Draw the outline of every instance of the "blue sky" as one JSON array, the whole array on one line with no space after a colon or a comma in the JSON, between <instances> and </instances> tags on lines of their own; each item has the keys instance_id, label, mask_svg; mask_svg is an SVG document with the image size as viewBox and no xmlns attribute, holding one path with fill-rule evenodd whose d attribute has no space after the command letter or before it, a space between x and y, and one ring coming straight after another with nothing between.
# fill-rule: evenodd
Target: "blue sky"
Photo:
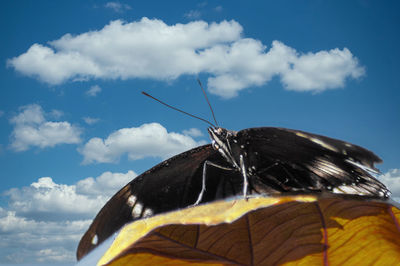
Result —
<instances>
[{"instance_id":1,"label":"blue sky","mask_svg":"<svg viewBox=\"0 0 400 266\"><path fill-rule=\"evenodd\" d=\"M134 177L162 160L208 141L205 123L172 111L140 94L144 90L181 109L211 120L211 114L196 81L199 77L206 87L219 124L228 129L238 130L251 127L276 126L303 130L345 140L366 147L380 156L385 162L379 166L382 173L380 177L391 189L395 197L400 197L400 88L398 76L399 48L399 5L397 1L254 1L250 2L238 1L12 1L2 2L0 13L2 39L0 53L0 243L0 263L74 263L77 243L93 217L110 196Z\"/></svg>"}]
</instances>

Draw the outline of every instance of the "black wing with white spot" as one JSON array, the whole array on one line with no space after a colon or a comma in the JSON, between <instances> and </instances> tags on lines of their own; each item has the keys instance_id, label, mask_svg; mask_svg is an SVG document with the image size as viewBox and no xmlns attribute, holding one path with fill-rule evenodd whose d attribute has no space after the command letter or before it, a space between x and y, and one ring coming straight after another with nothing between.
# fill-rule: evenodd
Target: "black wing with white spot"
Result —
<instances>
[{"instance_id":1,"label":"black wing with white spot","mask_svg":"<svg viewBox=\"0 0 400 266\"><path fill-rule=\"evenodd\" d=\"M243 157L250 184L250 194L279 194L288 192L305 193L325 192L383 198L387 197L389 192L385 186L369 174L367 169L375 170L374 163L381 161L375 154L361 147L337 140L300 131L278 128L253 128L240 131L225 139L229 143L230 155L236 158ZM203 167L206 160L222 167L208 166L206 173L206 189L201 201L203 203L243 193L243 177L241 172L209 145L205 145L185 152L163 162L147 171L133 180L112 197L100 211L89 228L80 241L77 252L78 260L109 237L126 223L145 217L190 206L196 202L202 189Z\"/></svg>"},{"instance_id":2,"label":"black wing with white spot","mask_svg":"<svg viewBox=\"0 0 400 266\"><path fill-rule=\"evenodd\" d=\"M209 145L204 145L180 154L165 161L152 168L134 179L113 196L105 205L97 215L87 231L82 238L79 244L77 252L77 259L81 258L94 248L100 244L127 223L141 218L190 206L195 203L201 190L202 178L202 171L205 160L209 160L222 165L226 163L216 151ZM207 172L207 190L203 198L202 202L206 202L239 194L242 184L240 174L236 172L226 171L216 168L210 168Z\"/></svg>"},{"instance_id":3,"label":"black wing with white spot","mask_svg":"<svg viewBox=\"0 0 400 266\"><path fill-rule=\"evenodd\" d=\"M381 162L380 158L370 151L359 146L335 139L300 131L281 128L264 127L247 129L238 132L236 140L241 147L233 152L238 153L245 153L246 162L253 187L256 192L276 193L289 192L330 192L340 194L358 195L379 198L387 198L390 192L384 185L371 175L369 171L377 171L373 164Z\"/></svg>"}]
</instances>

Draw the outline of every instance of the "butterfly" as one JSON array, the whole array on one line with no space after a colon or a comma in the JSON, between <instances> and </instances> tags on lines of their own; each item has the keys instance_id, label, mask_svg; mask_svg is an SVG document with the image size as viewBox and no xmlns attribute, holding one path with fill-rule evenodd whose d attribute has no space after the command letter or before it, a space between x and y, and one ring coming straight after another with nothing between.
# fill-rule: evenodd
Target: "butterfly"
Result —
<instances>
[{"instance_id":1,"label":"butterfly","mask_svg":"<svg viewBox=\"0 0 400 266\"><path fill-rule=\"evenodd\" d=\"M373 165L382 161L373 153L359 146L331 138L296 130L271 127L251 128L236 132L217 127L210 127L208 130L213 143L198 147L173 157L159 164L135 178L112 197L100 211L80 242L77 254L78 260L128 222L161 213L232 196L247 194L279 195L285 193L329 193L364 196L374 198L389 198L389 190L369 173L378 171Z\"/></svg>"},{"instance_id":2,"label":"butterfly","mask_svg":"<svg viewBox=\"0 0 400 266\"><path fill-rule=\"evenodd\" d=\"M112 197L99 212L79 243L77 254L78 260L113 234L128 222L157 214L233 196L242 195L246 197L256 195L277 195L303 193L321 194L350 195L368 198L387 199L391 192L370 173L379 173L374 164L382 160L372 152L359 146L339 140L302 131L283 128L269 127L251 128L238 131L229 130L213 125L207 129L212 142L182 153L162 162L135 178Z\"/></svg>"}]
</instances>

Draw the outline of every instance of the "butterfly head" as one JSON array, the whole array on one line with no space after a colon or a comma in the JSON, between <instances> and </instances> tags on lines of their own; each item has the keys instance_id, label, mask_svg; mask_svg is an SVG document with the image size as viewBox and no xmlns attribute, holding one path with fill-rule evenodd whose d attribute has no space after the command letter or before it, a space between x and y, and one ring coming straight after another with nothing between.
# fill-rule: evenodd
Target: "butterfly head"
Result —
<instances>
[{"instance_id":1,"label":"butterfly head","mask_svg":"<svg viewBox=\"0 0 400 266\"><path fill-rule=\"evenodd\" d=\"M231 140L236 134L236 132L219 127L209 127L208 130L212 143L213 148L219 152L226 160L234 166L238 166L234 159L232 155L231 145L230 144Z\"/></svg>"}]
</instances>

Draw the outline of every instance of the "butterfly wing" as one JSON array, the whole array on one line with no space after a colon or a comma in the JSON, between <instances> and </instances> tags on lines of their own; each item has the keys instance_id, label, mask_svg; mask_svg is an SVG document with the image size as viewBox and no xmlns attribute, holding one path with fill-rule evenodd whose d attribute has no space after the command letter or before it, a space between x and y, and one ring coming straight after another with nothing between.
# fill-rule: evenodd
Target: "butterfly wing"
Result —
<instances>
[{"instance_id":1,"label":"butterfly wing","mask_svg":"<svg viewBox=\"0 0 400 266\"><path fill-rule=\"evenodd\" d=\"M216 151L209 145L204 145L180 154L165 161L145 172L134 179L113 196L98 213L91 225L80 241L77 252L77 258L80 259L90 251L101 243L128 222L156 214L183 208L191 205L195 203L201 190L203 165L206 159L222 165L226 163ZM238 172L232 173L228 171L213 167L207 167L207 189L202 201L205 202L234 195L241 190L241 182L242 178Z\"/></svg>"},{"instance_id":2,"label":"butterfly wing","mask_svg":"<svg viewBox=\"0 0 400 266\"><path fill-rule=\"evenodd\" d=\"M329 192L376 197L386 197L389 192L385 186L369 174L365 167L374 170L374 163L381 162L380 158L371 152L359 146L338 140L301 131L279 128L264 127L247 129L238 132L234 140L231 144L233 157L244 153L253 193L268 194L287 192ZM163 162L147 171L130 182L112 197L100 211L89 228L80 241L77 252L77 258L81 258L128 222L148 216L190 206L196 202L202 187L203 167L206 161L226 167L231 167L220 154L209 145L205 145L185 152ZM207 202L243 193L243 178L240 172L236 170L231 171L208 165L206 173L206 190L201 202Z\"/></svg>"},{"instance_id":3,"label":"butterfly wing","mask_svg":"<svg viewBox=\"0 0 400 266\"><path fill-rule=\"evenodd\" d=\"M359 146L335 139L323 136L300 131L281 128L263 127L265 128L252 128L239 131L236 138L239 147L235 152L245 151L249 173L254 175L253 186L256 191L270 193L293 192L328 192L384 198L388 197L389 191L385 186L371 175L368 171L377 171L373 164L381 162L380 158L370 151Z\"/></svg>"}]
</instances>

